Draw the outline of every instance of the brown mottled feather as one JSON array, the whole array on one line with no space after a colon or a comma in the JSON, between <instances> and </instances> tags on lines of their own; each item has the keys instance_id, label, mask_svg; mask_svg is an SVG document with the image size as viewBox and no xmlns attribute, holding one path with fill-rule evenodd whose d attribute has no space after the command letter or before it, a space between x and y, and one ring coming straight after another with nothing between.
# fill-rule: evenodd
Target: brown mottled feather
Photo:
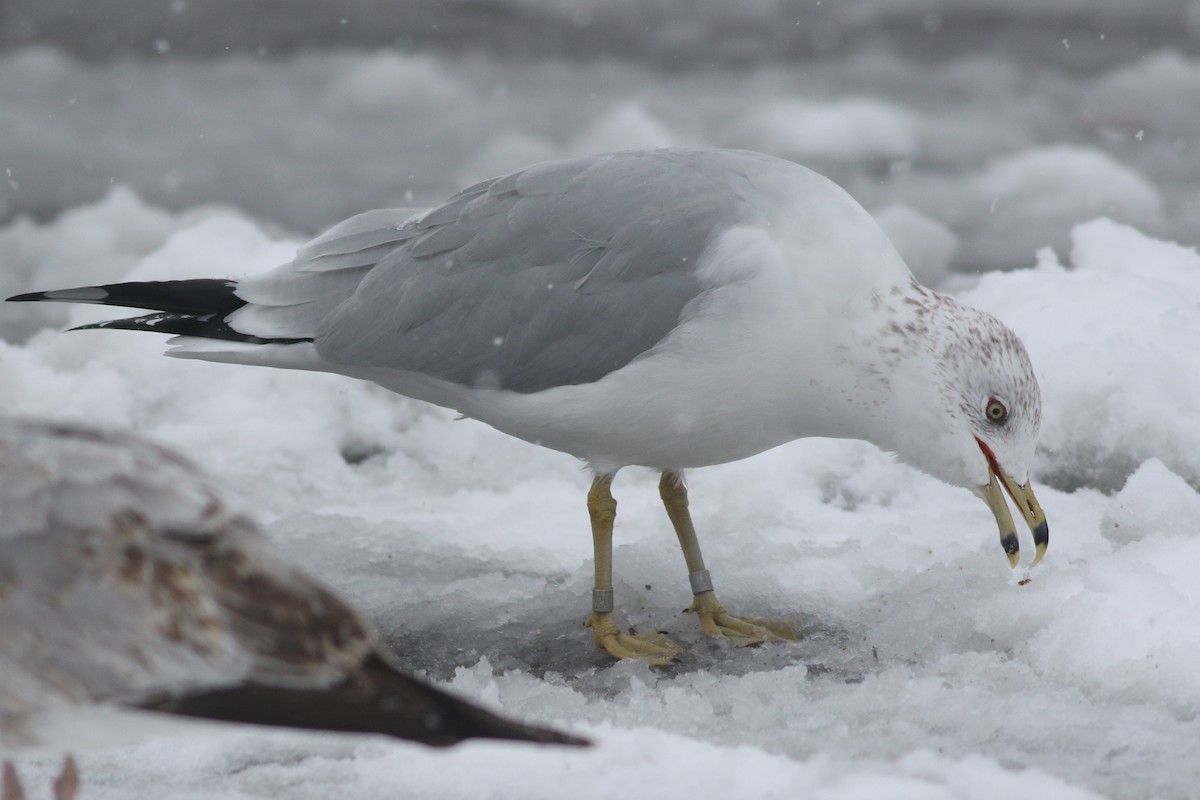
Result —
<instances>
[{"instance_id":1,"label":"brown mottled feather","mask_svg":"<svg viewBox=\"0 0 1200 800\"><path fill-rule=\"evenodd\" d=\"M476 737L579 744L573 737L503 719L397 671L377 648L372 628L353 608L275 553L249 517L217 482L175 453L129 434L58 424L0 418L0 642L0 746L37 744L28 722L44 710L108 702L211 719L325 730L384 734L438 746Z\"/></svg>"}]
</instances>

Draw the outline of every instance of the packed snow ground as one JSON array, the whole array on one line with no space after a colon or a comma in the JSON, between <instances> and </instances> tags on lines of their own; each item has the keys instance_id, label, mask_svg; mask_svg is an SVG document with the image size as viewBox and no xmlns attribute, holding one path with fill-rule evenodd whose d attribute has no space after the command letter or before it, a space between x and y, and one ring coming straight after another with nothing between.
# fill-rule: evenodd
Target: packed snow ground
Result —
<instances>
[{"instance_id":1,"label":"packed snow ground","mask_svg":"<svg viewBox=\"0 0 1200 800\"><path fill-rule=\"evenodd\" d=\"M1046 421L1034 481L1051 523L1051 547L1043 565L1010 571L984 503L900 464L864 442L800 441L745 461L691 473L693 511L724 602L741 613L795 616L803 641L742 650L705 640L683 609L690 600L682 560L657 496L655 475L630 468L614 485L620 504L615 554L618 604L629 625L667 631L687 648L680 666L666 669L610 661L581 626L589 603L591 552L584 501L588 477L573 460L348 378L164 359L162 337L122 332L61 333L60 328L109 316L112 310L47 304L0 306L0 384L5 410L128 426L180 447L220 474L257 507L279 545L367 610L406 666L506 712L593 736L599 745L586 753L475 743L442 753L382 740L205 727L178 737L81 755L87 798L153 794L160 798L562 797L785 798L1185 797L1200 784L1200 672L1200 536L1200 407L1194 343L1200 340L1200 255L1103 218L1075 227L1063 252L1041 251L1024 270L989 274L959 296L1002 317L1024 337L1042 383ZM4 293L110 281L249 274L289 259L296 244L238 211L210 208L172 215L118 188L100 202L74 209L47 225L19 220L0 231ZM58 766L56 755L23 758L30 783L42 789Z\"/></svg>"}]
</instances>

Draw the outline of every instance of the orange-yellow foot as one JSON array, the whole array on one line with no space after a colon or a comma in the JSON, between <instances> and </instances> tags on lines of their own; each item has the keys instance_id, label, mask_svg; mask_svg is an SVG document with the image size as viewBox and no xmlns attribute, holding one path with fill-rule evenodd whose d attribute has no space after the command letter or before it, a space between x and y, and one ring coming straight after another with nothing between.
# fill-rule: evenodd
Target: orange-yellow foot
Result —
<instances>
[{"instance_id":1,"label":"orange-yellow foot","mask_svg":"<svg viewBox=\"0 0 1200 800\"><path fill-rule=\"evenodd\" d=\"M585 625L590 628L596 645L602 647L612 656L619 659L642 659L655 666L663 666L674 664L681 648L667 636L658 632L647 634L622 634L611 612L592 612Z\"/></svg>"},{"instance_id":2,"label":"orange-yellow foot","mask_svg":"<svg viewBox=\"0 0 1200 800\"><path fill-rule=\"evenodd\" d=\"M739 646L755 645L771 641L799 641L792 625L788 621L738 617L728 613L711 590L694 595L694 602L687 612L698 614L703 632L709 636L719 636L729 639Z\"/></svg>"}]
</instances>

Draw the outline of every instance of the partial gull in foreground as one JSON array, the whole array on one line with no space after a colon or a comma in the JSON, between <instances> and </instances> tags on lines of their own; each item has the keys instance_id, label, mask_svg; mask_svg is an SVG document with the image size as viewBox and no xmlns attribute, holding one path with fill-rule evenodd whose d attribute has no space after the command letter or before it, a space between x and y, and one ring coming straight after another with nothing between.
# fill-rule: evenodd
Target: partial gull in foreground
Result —
<instances>
[{"instance_id":1,"label":"partial gull in foreground","mask_svg":"<svg viewBox=\"0 0 1200 800\"><path fill-rule=\"evenodd\" d=\"M589 624L595 641L613 655L667 664L679 650L666 636L623 634L613 614L611 548L616 505L609 486L618 470L633 464L658 469L662 499L680 541L703 631L745 644L794 637L790 624L734 617L717 601L688 510L683 470L741 459L796 438L815 436L865 439L940 479L973 490L989 504L1012 566L1019 561L1018 535L1004 495L1008 494L1032 531L1038 563L1048 543L1048 525L1028 480L1040 423L1039 388L1021 340L997 319L919 285L871 216L836 184L794 163L744 151L661 149L547 162L472 186L431 210L373 210L345 221L300 249L293 262L245 280L194 280L120 284L28 294L11 299L86 302L150 309L160 313L84 326L174 333L170 356L340 373L458 411L512 435L580 457L595 474L588 498L595 552L595 587Z\"/></svg>"},{"instance_id":2,"label":"partial gull in foreground","mask_svg":"<svg viewBox=\"0 0 1200 800\"><path fill-rule=\"evenodd\" d=\"M274 554L256 526L215 482L174 452L127 434L71 425L0 417L0 694L0 752L33 747L72 749L90 713L106 719L113 709L145 709L190 717L317 730L381 734L439 747L475 737L577 745L583 740L501 718L401 673L378 646L369 623L335 595ZM72 797L78 778L69 759L55 797ZM5 762L3 799L23 797L12 765Z\"/></svg>"}]
</instances>

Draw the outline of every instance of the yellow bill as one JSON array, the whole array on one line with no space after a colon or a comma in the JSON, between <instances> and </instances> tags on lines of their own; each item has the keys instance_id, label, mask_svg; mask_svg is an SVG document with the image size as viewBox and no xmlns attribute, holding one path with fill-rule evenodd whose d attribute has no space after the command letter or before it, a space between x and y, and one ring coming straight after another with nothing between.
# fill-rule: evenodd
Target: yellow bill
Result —
<instances>
[{"instance_id":1,"label":"yellow bill","mask_svg":"<svg viewBox=\"0 0 1200 800\"><path fill-rule=\"evenodd\" d=\"M1002 546L1009 559L1011 566L1015 568L1019 562L1019 543L1014 522L1004 496L1006 491L1031 531L1036 549L1033 566L1041 561L1048 546L1048 524L1044 513L1033 492L1030 481L1023 485L1017 483L1000 467L990 449L980 441L980 446L989 464L989 483L981 488L980 492L997 521Z\"/></svg>"}]
</instances>

